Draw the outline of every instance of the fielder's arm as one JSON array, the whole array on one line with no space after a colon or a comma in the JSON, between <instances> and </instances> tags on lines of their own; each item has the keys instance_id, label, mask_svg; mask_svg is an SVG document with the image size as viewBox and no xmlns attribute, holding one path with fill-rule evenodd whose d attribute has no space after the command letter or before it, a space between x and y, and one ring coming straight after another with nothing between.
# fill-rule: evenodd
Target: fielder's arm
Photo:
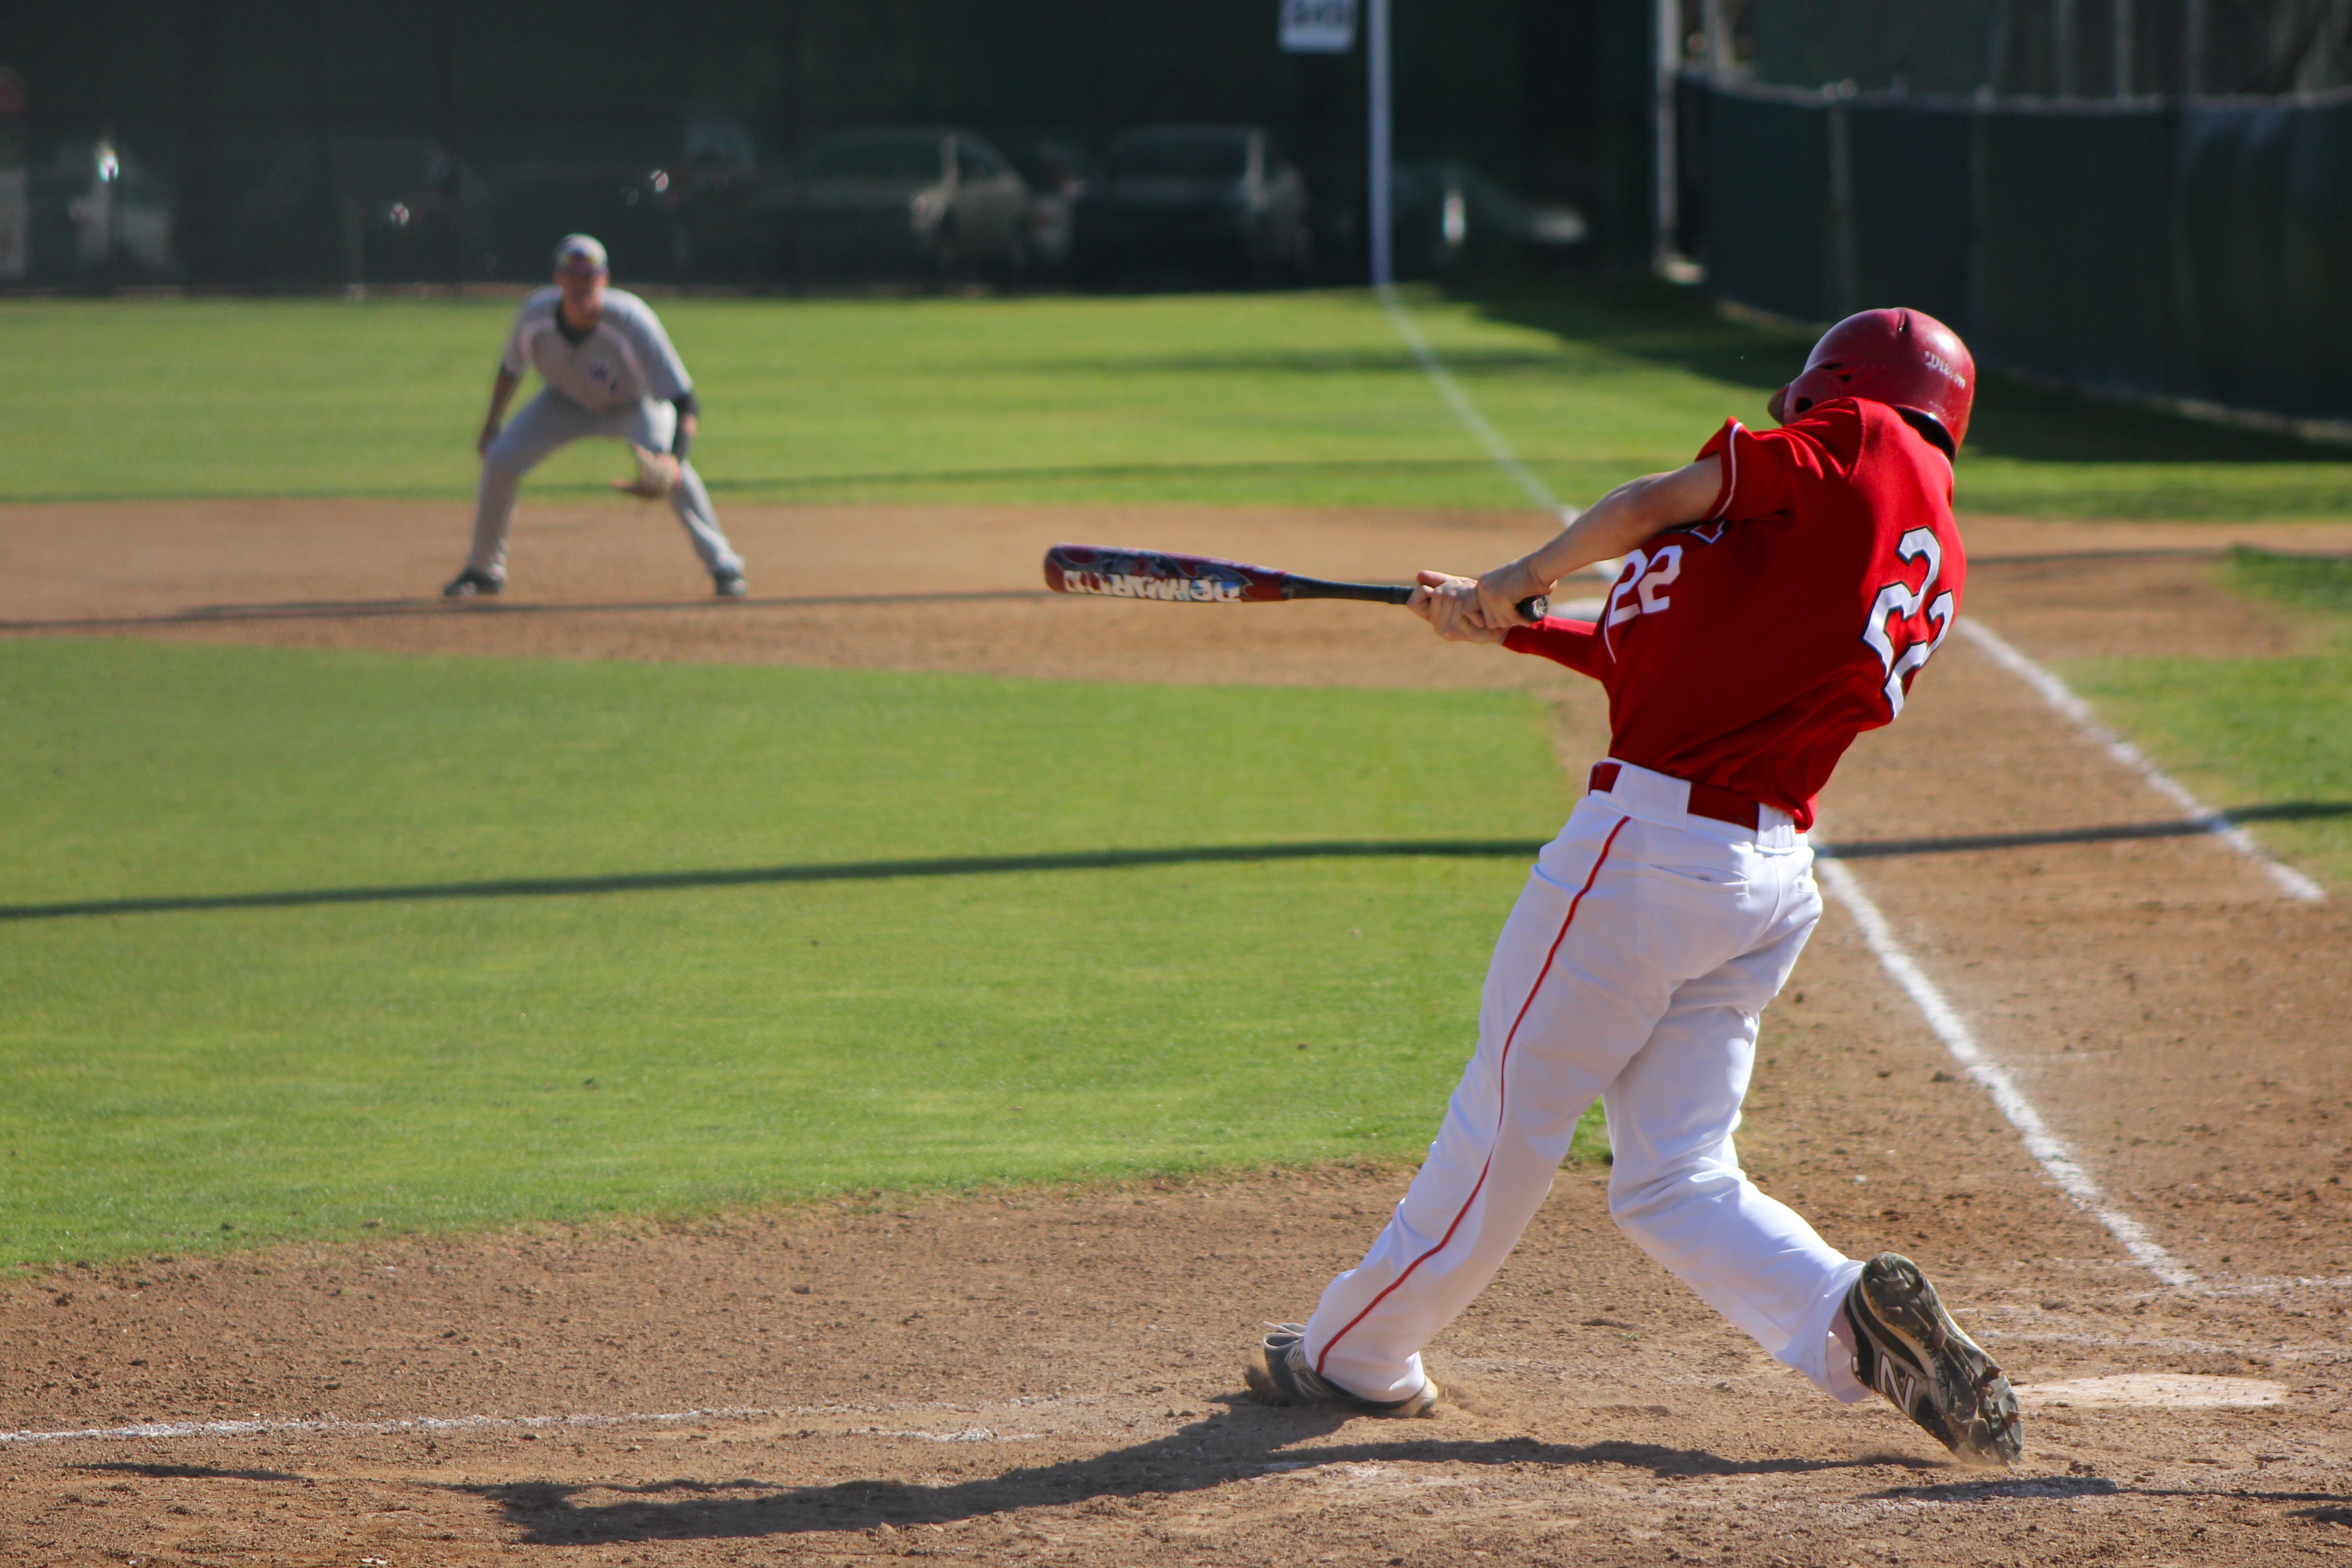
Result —
<instances>
[{"instance_id":1,"label":"fielder's arm","mask_svg":"<svg viewBox=\"0 0 2352 1568\"><path fill-rule=\"evenodd\" d=\"M1505 629L1528 624L1517 611L1517 603L1533 595L1549 595L1559 579L1586 565L1622 554L1662 531L1701 521L1715 505L1721 491L1723 468L1711 456L1673 471L1633 479L1609 492L1549 542L1526 556L1488 572L1474 582L1427 572L1411 606L1449 640L1495 641Z\"/></svg>"},{"instance_id":2,"label":"fielder's arm","mask_svg":"<svg viewBox=\"0 0 2352 1568\"><path fill-rule=\"evenodd\" d=\"M484 453L499 434L506 411L520 383L520 378L500 368L495 379L488 413L481 431L478 438L478 453Z\"/></svg>"}]
</instances>

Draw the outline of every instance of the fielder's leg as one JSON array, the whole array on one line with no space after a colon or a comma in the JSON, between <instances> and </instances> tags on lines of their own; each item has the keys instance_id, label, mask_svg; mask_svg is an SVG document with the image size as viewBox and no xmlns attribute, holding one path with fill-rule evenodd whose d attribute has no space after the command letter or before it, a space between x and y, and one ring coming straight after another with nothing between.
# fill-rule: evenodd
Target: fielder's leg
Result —
<instances>
[{"instance_id":1,"label":"fielder's leg","mask_svg":"<svg viewBox=\"0 0 2352 1568\"><path fill-rule=\"evenodd\" d=\"M698 555L715 579L742 576L744 564L720 528L705 485L690 462L680 462L680 482L668 498L670 507L688 534Z\"/></svg>"},{"instance_id":2,"label":"fielder's leg","mask_svg":"<svg viewBox=\"0 0 2352 1568\"><path fill-rule=\"evenodd\" d=\"M716 517L708 490L691 463L681 460L679 483L671 492L667 500L704 566L717 581L742 577L744 563L725 535ZM647 401L631 409L617 411L619 429L607 431L657 453L669 450L678 416L673 404Z\"/></svg>"},{"instance_id":3,"label":"fielder's leg","mask_svg":"<svg viewBox=\"0 0 2352 1568\"><path fill-rule=\"evenodd\" d=\"M543 390L506 425L483 456L473 540L466 569L497 583L504 582L507 540L522 477L551 453L570 442L595 433L599 417L553 390Z\"/></svg>"}]
</instances>

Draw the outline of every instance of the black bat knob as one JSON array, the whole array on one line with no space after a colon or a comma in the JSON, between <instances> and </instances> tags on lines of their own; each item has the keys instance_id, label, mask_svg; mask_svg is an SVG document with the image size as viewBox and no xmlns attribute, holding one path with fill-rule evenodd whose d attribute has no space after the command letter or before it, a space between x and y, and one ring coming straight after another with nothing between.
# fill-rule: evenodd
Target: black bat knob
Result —
<instances>
[{"instance_id":1,"label":"black bat knob","mask_svg":"<svg viewBox=\"0 0 2352 1568\"><path fill-rule=\"evenodd\" d=\"M1549 611L1548 595L1537 595L1519 601L1516 607L1518 613L1528 622L1540 622Z\"/></svg>"}]
</instances>

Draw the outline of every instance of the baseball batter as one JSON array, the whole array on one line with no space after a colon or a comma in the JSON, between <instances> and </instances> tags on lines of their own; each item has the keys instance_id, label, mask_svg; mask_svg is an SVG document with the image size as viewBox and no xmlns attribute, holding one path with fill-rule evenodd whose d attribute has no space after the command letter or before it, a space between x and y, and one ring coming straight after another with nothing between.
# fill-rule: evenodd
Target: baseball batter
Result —
<instances>
[{"instance_id":1,"label":"baseball batter","mask_svg":"<svg viewBox=\"0 0 2352 1568\"><path fill-rule=\"evenodd\" d=\"M699 423L693 384L655 312L639 297L610 287L605 248L591 236L573 234L558 243L553 286L530 294L519 312L506 346L478 446L483 459L472 545L465 568L443 591L453 599L497 595L504 586L506 542L521 479L544 458L572 441L593 436L628 443L639 472L626 489L667 500L722 597L740 597L746 591L742 563L718 523L707 489L686 457ZM536 369L545 384L540 395L502 428L506 410L528 369Z\"/></svg>"},{"instance_id":2,"label":"baseball batter","mask_svg":"<svg viewBox=\"0 0 2352 1568\"><path fill-rule=\"evenodd\" d=\"M1952 468L1972 406L1973 362L1956 334L1920 312L1885 309L1855 315L1829 331L1769 409L1780 428L1757 433L1729 420L1686 468L1622 485L1541 549L1472 581L1424 571L1413 606L1443 636L1550 658L1599 679L1610 695L1612 746L1560 836L1541 853L1497 942L1483 994L1479 1042L1423 1168L1361 1263L1330 1281L1307 1322L1276 1326L1244 1367L1261 1400L1396 1415L1426 1415L1439 1399L1419 1352L1492 1279L1549 1188L1581 1113L1601 1098L1612 1147L1611 1213L1634 1241L1776 1358L1847 1403L1877 1390L1964 1460L2005 1464L2020 1452L2016 1400L2000 1369L1954 1322L1916 1266L1894 1253L1851 1260L1745 1175L1733 1147L1764 1006L1780 990L1822 911L1806 838L1816 796L1854 736L1898 716L1914 677L1952 629L1963 587L1965 557L1950 510ZM1591 562L1624 556L1599 621L1523 621L1513 605Z\"/></svg>"}]
</instances>

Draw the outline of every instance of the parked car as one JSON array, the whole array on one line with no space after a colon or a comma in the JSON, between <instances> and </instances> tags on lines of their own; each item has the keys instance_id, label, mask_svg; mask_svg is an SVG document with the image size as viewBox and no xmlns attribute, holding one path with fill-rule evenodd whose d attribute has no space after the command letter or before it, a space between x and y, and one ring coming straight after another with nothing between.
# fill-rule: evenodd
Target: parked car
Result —
<instances>
[{"instance_id":1,"label":"parked car","mask_svg":"<svg viewBox=\"0 0 2352 1568\"><path fill-rule=\"evenodd\" d=\"M1029 189L1029 246L1031 261L1040 271L1057 272L1066 269L1071 258L1076 203L1087 187L1085 157L1066 144L1051 141L1040 141L1010 149L1013 163Z\"/></svg>"},{"instance_id":2,"label":"parked car","mask_svg":"<svg viewBox=\"0 0 2352 1568\"><path fill-rule=\"evenodd\" d=\"M1255 126L1176 125L1129 130L1111 142L1098 177L1076 204L1076 246L1080 272L1092 280L1231 281L1304 277L1312 259L1307 182L1268 132Z\"/></svg>"},{"instance_id":3,"label":"parked car","mask_svg":"<svg viewBox=\"0 0 2352 1568\"><path fill-rule=\"evenodd\" d=\"M840 133L819 142L810 153L802 211L807 264L814 274L837 277L922 275L948 280L982 270L1012 278L1026 273L1031 258L1030 191L1020 175L998 151L972 132L948 128L887 128Z\"/></svg>"},{"instance_id":4,"label":"parked car","mask_svg":"<svg viewBox=\"0 0 2352 1568\"><path fill-rule=\"evenodd\" d=\"M543 276L549 247L565 232L591 232L606 244L616 273L624 278L687 280L746 281L772 276L782 269L787 207L783 185L760 170L749 128L734 115L697 111L678 121L676 136L615 136L600 146L560 128L542 133L538 150L500 171L491 232L499 276L528 279Z\"/></svg>"},{"instance_id":5,"label":"parked car","mask_svg":"<svg viewBox=\"0 0 2352 1568\"><path fill-rule=\"evenodd\" d=\"M108 140L65 143L51 161L30 171L28 195L31 274L37 279L64 280L110 278L164 280L178 274L173 229L174 195L170 182L127 150Z\"/></svg>"},{"instance_id":6,"label":"parked car","mask_svg":"<svg viewBox=\"0 0 2352 1568\"><path fill-rule=\"evenodd\" d=\"M238 278L355 283L435 280L448 277L454 261L459 277L481 278L489 272L484 219L489 198L489 184L432 138L387 135L304 136L279 151L258 183L236 201L214 241L218 264Z\"/></svg>"},{"instance_id":7,"label":"parked car","mask_svg":"<svg viewBox=\"0 0 2352 1568\"><path fill-rule=\"evenodd\" d=\"M1408 271L1454 272L1469 267L1564 254L1586 244L1591 227L1580 211L1567 204L1531 202L1520 198L1472 165L1456 161L1422 161L1398 166L1393 180L1394 252L1400 268Z\"/></svg>"}]
</instances>

